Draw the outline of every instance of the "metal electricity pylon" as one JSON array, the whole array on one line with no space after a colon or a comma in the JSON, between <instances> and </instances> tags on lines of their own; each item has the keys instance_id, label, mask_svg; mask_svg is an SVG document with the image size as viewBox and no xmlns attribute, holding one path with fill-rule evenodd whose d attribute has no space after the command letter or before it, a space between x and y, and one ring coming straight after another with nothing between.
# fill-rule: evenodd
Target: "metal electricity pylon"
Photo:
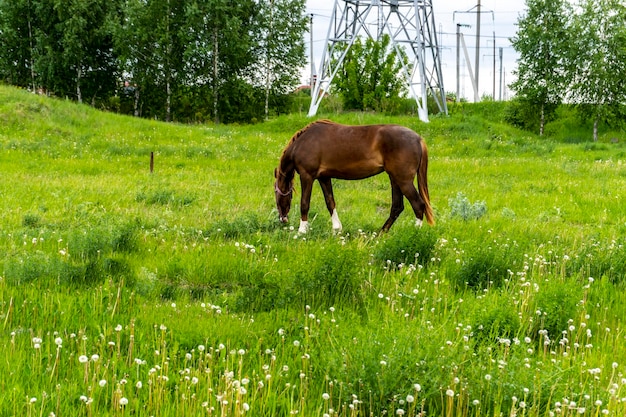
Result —
<instances>
[{"instance_id":1,"label":"metal electricity pylon","mask_svg":"<svg viewBox=\"0 0 626 417\"><path fill-rule=\"evenodd\" d=\"M428 122L428 113L427 100L430 95L441 113L447 114L447 107L441 67L440 50L437 43L436 30L432 2L428 0L335 0L319 71L314 84L309 112L309 116L315 115L322 100L330 88L333 80L355 40L362 35L378 40L385 34L389 35L394 48L398 50L402 48L412 62L408 65L403 65L403 76L407 83L409 93L417 102L419 119Z\"/></svg>"}]
</instances>

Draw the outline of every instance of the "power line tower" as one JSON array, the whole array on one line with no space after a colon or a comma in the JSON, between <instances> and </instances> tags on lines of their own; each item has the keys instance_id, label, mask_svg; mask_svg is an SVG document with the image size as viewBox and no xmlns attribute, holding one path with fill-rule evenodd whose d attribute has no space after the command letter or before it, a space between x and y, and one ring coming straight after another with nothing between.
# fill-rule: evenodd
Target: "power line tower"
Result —
<instances>
[{"instance_id":1,"label":"power line tower","mask_svg":"<svg viewBox=\"0 0 626 417\"><path fill-rule=\"evenodd\" d=\"M318 75L314 84L309 112L309 116L314 116L325 94L329 91L332 81L342 64L350 48L357 37L364 34L378 41L384 33L389 35L395 49L403 48L412 62L410 66L403 66L403 75L407 82L409 94L417 101L419 119L428 122L427 100L429 93L438 106L439 112L447 114L447 108L441 68L440 51L437 42L435 22L431 0L336 0L333 10Z\"/></svg>"}]
</instances>

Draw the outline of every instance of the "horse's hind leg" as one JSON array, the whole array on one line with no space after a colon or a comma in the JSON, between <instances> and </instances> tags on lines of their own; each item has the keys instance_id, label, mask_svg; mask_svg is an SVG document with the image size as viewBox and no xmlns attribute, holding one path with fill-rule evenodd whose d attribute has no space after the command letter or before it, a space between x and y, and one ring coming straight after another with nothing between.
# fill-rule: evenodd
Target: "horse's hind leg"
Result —
<instances>
[{"instance_id":1,"label":"horse's hind leg","mask_svg":"<svg viewBox=\"0 0 626 417\"><path fill-rule=\"evenodd\" d=\"M327 208L331 216L333 231L338 232L342 231L342 225L337 213L332 186L332 182L330 178L318 178L321 187L323 192Z\"/></svg>"},{"instance_id":2,"label":"horse's hind leg","mask_svg":"<svg viewBox=\"0 0 626 417\"><path fill-rule=\"evenodd\" d=\"M400 186L403 195L407 197L415 214L416 218L416 225L421 226L423 221L424 216L424 212L426 205L424 201L419 194L415 186L413 180L405 182Z\"/></svg>"},{"instance_id":3,"label":"horse's hind leg","mask_svg":"<svg viewBox=\"0 0 626 417\"><path fill-rule=\"evenodd\" d=\"M401 188L397 185L393 179L391 179L392 197L392 203L389 217L383 226L382 229L383 232L387 232L402 212L404 209L403 194Z\"/></svg>"}]
</instances>

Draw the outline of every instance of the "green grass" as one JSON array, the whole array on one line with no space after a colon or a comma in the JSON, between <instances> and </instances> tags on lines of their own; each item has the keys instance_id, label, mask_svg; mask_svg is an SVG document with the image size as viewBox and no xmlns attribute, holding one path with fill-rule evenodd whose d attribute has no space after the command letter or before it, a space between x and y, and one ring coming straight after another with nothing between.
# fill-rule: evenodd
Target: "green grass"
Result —
<instances>
[{"instance_id":1,"label":"green grass","mask_svg":"<svg viewBox=\"0 0 626 417\"><path fill-rule=\"evenodd\" d=\"M450 117L432 117L429 125L408 117L387 117L361 113L320 116L345 123L400 123L424 135L429 147L429 186L437 224L416 230L408 207L388 234L379 235L390 205L389 179L383 175L356 182L335 182L334 187L344 233L334 236L319 187L313 193L310 234L297 236L297 200L288 227L278 224L273 193L273 171L282 150L295 131L311 121L302 115L283 116L263 124L244 126L166 124L98 112L88 107L0 86L0 376L0 415L14 416L85 415L358 416L403 415L456 416L596 416L626 414L626 348L623 331L626 314L626 161L623 142L561 143L522 132L501 122L501 104L453 106ZM154 172L150 174L150 152L155 154Z\"/></svg>"}]
</instances>

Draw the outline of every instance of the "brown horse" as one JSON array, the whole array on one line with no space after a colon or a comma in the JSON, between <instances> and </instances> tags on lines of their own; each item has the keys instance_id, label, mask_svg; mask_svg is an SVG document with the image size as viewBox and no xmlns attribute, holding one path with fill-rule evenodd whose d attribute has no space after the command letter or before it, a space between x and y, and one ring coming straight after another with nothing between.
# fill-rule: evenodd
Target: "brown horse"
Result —
<instances>
[{"instance_id":1,"label":"brown horse","mask_svg":"<svg viewBox=\"0 0 626 417\"><path fill-rule=\"evenodd\" d=\"M286 224L291 204L295 172L299 173L301 185L301 217L299 232L306 233L308 229L308 215L313 182L317 179L322 189L335 232L340 231L342 227L338 217L332 187L331 178L350 180L362 179L379 174L384 171L389 175L392 192L392 204L389 217L382 227L382 231L388 231L404 208L403 195L408 199L417 219L416 224L421 225L425 214L428 224L434 224L434 218L429 199L427 180L428 157L426 144L420 136L410 129L396 125L346 126L322 119L310 124L295 134L283 151L278 168L275 169L275 196L280 221ZM418 178L418 190L414 184L416 174Z\"/></svg>"}]
</instances>

